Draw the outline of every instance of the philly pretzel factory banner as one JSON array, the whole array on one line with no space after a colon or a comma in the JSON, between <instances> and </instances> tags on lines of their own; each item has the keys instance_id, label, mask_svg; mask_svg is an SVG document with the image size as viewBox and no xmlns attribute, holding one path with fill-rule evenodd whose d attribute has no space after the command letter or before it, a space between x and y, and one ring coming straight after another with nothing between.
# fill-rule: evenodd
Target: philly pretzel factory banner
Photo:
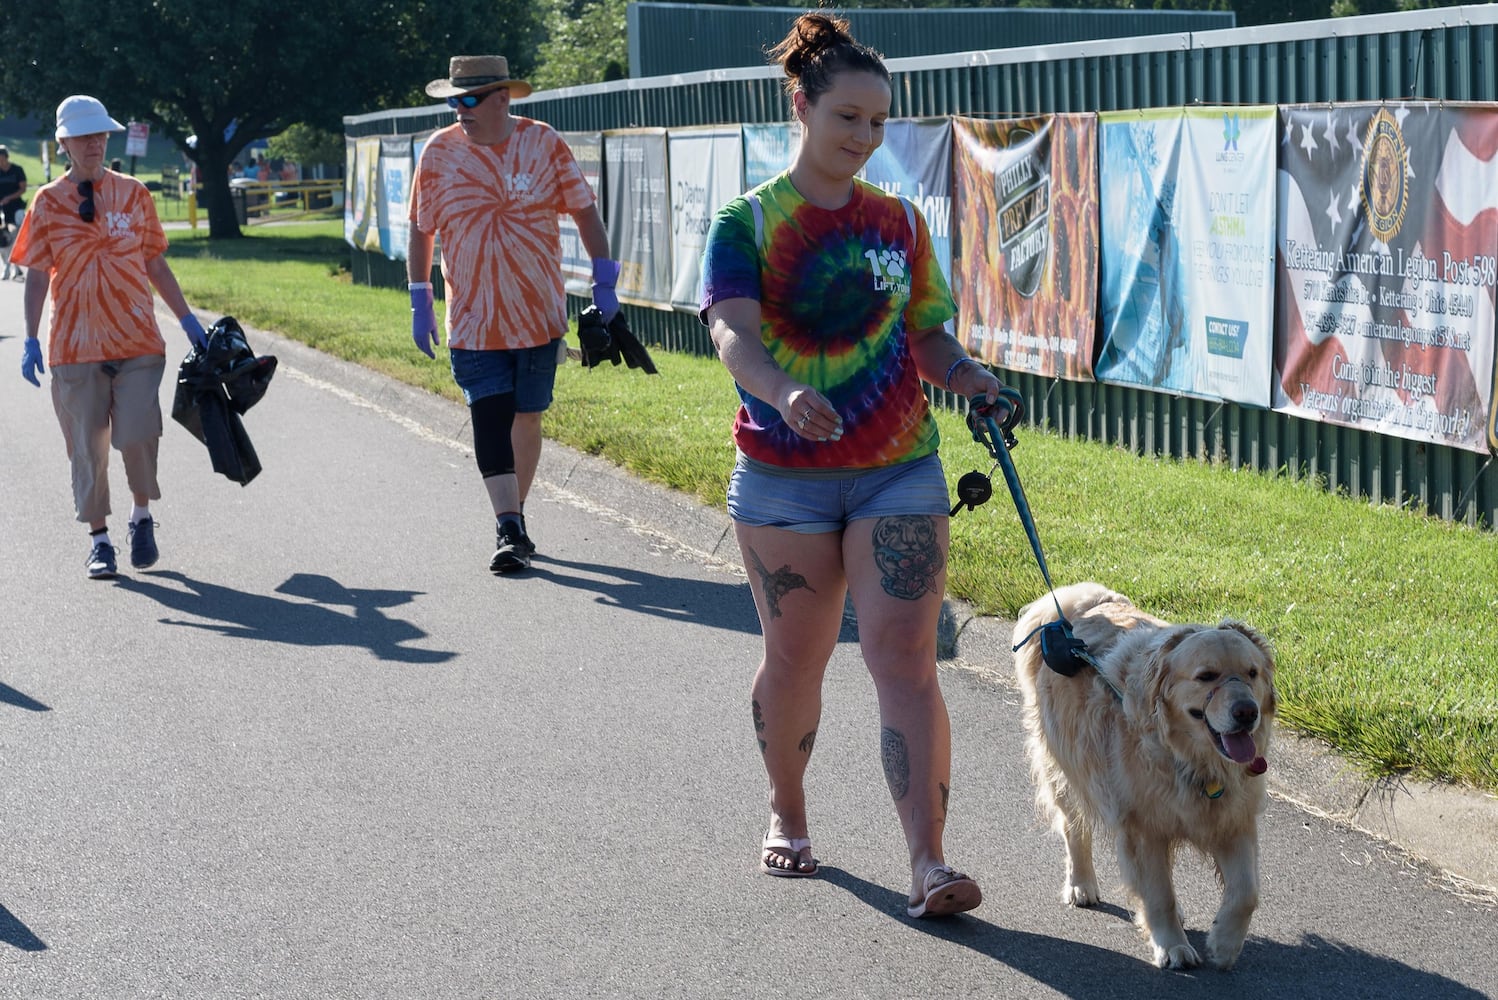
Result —
<instances>
[{"instance_id":1,"label":"philly pretzel factory banner","mask_svg":"<svg viewBox=\"0 0 1498 1000\"><path fill-rule=\"evenodd\" d=\"M606 219L610 245L622 265L617 291L620 297L638 304L666 306L671 301L671 234L669 180L667 173L667 133L665 129L639 129L605 133L603 140L606 205L610 208Z\"/></svg>"},{"instance_id":2,"label":"philly pretzel factory banner","mask_svg":"<svg viewBox=\"0 0 1498 1000\"><path fill-rule=\"evenodd\" d=\"M1498 261L1498 114L1491 105L1429 104L1421 102L1282 107L1279 181L1278 316L1275 356L1279 408L1298 415L1390 435L1482 452L1487 451L1494 382L1494 300Z\"/></svg>"},{"instance_id":3,"label":"philly pretzel factory banner","mask_svg":"<svg viewBox=\"0 0 1498 1000\"><path fill-rule=\"evenodd\" d=\"M887 120L882 144L872 155L859 175L887 192L906 198L918 208L928 224L934 252L945 278L951 284L951 122L946 118Z\"/></svg>"},{"instance_id":4,"label":"philly pretzel factory banner","mask_svg":"<svg viewBox=\"0 0 1498 1000\"><path fill-rule=\"evenodd\" d=\"M777 123L760 125L742 125L744 149L743 156L744 168L744 191L750 190L778 175L789 168L799 147L800 137L800 124Z\"/></svg>"},{"instance_id":5,"label":"philly pretzel factory banner","mask_svg":"<svg viewBox=\"0 0 1498 1000\"><path fill-rule=\"evenodd\" d=\"M1111 112L1099 114L1102 344L1095 372L1099 381L1128 384L1266 408L1270 407L1273 330L1276 110L1273 106L1208 107Z\"/></svg>"},{"instance_id":6,"label":"philly pretzel factory banner","mask_svg":"<svg viewBox=\"0 0 1498 1000\"><path fill-rule=\"evenodd\" d=\"M587 298L591 292L591 257L582 244L577 225L570 215L563 213L559 217L561 256L565 289L570 294ZM603 160L601 132L564 132L559 133L570 149L581 172L593 191L606 221L607 216L601 195L602 168Z\"/></svg>"},{"instance_id":7,"label":"philly pretzel factory banner","mask_svg":"<svg viewBox=\"0 0 1498 1000\"><path fill-rule=\"evenodd\" d=\"M984 361L1012 370L1083 381L1092 379L1098 252L1096 118L1088 113L996 121L953 117L953 290L958 303L958 339Z\"/></svg>"},{"instance_id":8,"label":"philly pretzel factory banner","mask_svg":"<svg viewBox=\"0 0 1498 1000\"><path fill-rule=\"evenodd\" d=\"M671 302L696 313L701 303L701 261L713 215L724 203L742 193L743 149L739 126L730 126L671 130L668 136L668 155L671 190L670 210L674 267Z\"/></svg>"},{"instance_id":9,"label":"philly pretzel factory banner","mask_svg":"<svg viewBox=\"0 0 1498 1000\"><path fill-rule=\"evenodd\" d=\"M414 176L413 144L410 136L400 137L381 137L380 144L378 174L379 178L379 209L378 224L381 249L388 258L395 260L406 260L410 227L408 215L409 193Z\"/></svg>"}]
</instances>

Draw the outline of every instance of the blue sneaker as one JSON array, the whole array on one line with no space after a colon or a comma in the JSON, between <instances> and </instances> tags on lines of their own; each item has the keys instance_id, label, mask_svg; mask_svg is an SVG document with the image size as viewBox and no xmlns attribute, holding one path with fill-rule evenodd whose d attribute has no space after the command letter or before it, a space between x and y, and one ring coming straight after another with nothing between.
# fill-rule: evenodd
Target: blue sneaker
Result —
<instances>
[{"instance_id":1,"label":"blue sneaker","mask_svg":"<svg viewBox=\"0 0 1498 1000\"><path fill-rule=\"evenodd\" d=\"M128 538L131 548L131 565L138 569L145 569L155 564L159 557L159 551L154 539L154 528L157 524L149 518L129 524Z\"/></svg>"},{"instance_id":2,"label":"blue sneaker","mask_svg":"<svg viewBox=\"0 0 1498 1000\"><path fill-rule=\"evenodd\" d=\"M117 572L116 553L115 547L105 542L99 542L93 546L87 562L87 575L92 579L109 579L115 577Z\"/></svg>"}]
</instances>

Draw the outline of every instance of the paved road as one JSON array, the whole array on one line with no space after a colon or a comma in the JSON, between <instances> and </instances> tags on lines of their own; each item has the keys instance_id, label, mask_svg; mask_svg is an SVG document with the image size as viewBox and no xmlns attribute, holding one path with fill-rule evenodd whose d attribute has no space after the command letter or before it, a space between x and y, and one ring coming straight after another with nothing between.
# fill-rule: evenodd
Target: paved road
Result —
<instances>
[{"instance_id":1,"label":"paved road","mask_svg":"<svg viewBox=\"0 0 1498 1000\"><path fill-rule=\"evenodd\" d=\"M878 765L875 703L850 630L837 648L810 786L823 880L787 882L757 873L765 795L746 705L758 627L720 515L632 482L595 460L550 447L528 515L542 555L524 578L491 578L487 507L464 446L463 412L265 334L251 336L284 364L264 402L245 419L266 471L245 489L211 474L204 450L174 423L164 439L159 566L105 583L84 579L85 531L71 520L66 468L48 397L19 379L20 285L0 286L0 810L0 998L931 997L1498 997L1498 914L1371 837L1273 800L1264 823L1264 899L1237 970L1173 975L1154 970L1115 889L1094 912L1059 905L1060 843L1036 826L1003 649L943 665L957 760L948 853L984 883L988 901L974 915L936 924L905 920L903 848ZM1217 895L1211 876L1188 858L1179 867L1189 926L1200 945ZM1116 887L1116 868L1102 851L1102 885Z\"/></svg>"}]
</instances>

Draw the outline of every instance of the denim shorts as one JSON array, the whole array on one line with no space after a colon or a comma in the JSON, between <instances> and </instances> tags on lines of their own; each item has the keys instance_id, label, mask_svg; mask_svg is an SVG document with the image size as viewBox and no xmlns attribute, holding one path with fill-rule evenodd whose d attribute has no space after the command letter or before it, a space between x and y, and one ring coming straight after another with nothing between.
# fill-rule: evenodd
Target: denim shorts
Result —
<instances>
[{"instance_id":1,"label":"denim shorts","mask_svg":"<svg viewBox=\"0 0 1498 1000\"><path fill-rule=\"evenodd\" d=\"M904 515L949 516L950 506L944 471L938 455L934 454L921 459L875 470L848 473L845 477L775 471L739 456L728 486L728 510L733 521L750 526L770 526L807 534L841 531L853 520Z\"/></svg>"},{"instance_id":2,"label":"denim shorts","mask_svg":"<svg viewBox=\"0 0 1498 1000\"><path fill-rule=\"evenodd\" d=\"M510 392L515 392L517 413L544 412L552 403L558 356L557 343L553 341L538 347L509 350L480 350L450 349L452 375L469 405L479 399Z\"/></svg>"}]
</instances>

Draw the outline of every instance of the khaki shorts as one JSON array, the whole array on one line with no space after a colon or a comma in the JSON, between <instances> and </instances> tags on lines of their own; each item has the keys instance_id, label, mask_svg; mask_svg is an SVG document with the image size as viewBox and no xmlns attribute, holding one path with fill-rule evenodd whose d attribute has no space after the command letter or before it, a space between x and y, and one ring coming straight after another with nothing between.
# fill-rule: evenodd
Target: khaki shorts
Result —
<instances>
[{"instance_id":1,"label":"khaki shorts","mask_svg":"<svg viewBox=\"0 0 1498 1000\"><path fill-rule=\"evenodd\" d=\"M163 355L149 355L124 360L53 366L51 383L52 397L72 468L72 480L77 520L86 523L101 522L111 513L108 480L109 449L111 445L122 454L130 492L154 500L161 498L156 474L159 443L164 428L158 394L167 362Z\"/></svg>"}]
</instances>

